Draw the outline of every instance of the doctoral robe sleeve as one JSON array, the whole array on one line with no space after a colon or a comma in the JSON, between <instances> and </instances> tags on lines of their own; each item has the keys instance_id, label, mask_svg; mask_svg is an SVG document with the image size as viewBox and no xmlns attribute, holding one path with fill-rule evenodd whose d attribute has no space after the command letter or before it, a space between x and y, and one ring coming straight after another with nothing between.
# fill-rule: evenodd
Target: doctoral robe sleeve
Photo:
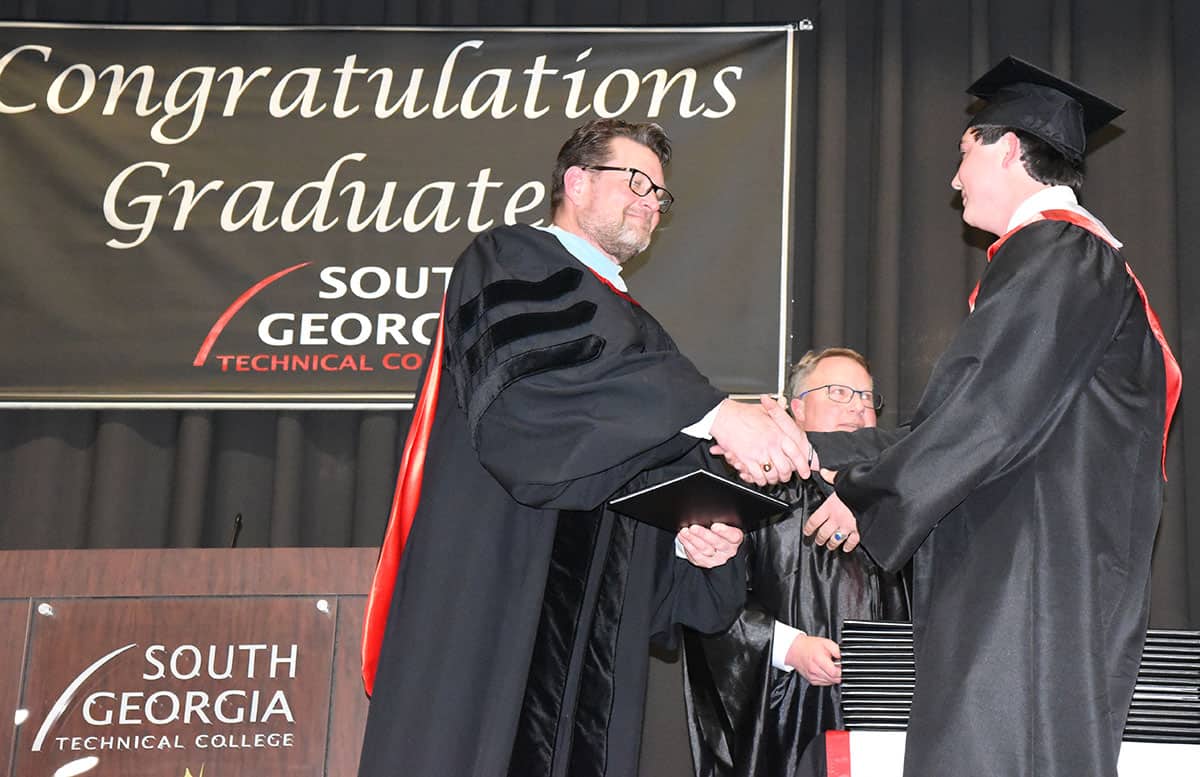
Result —
<instances>
[{"instance_id":1,"label":"doctoral robe sleeve","mask_svg":"<svg viewBox=\"0 0 1200 777\"><path fill-rule=\"evenodd\" d=\"M746 600L747 565L753 533L745 535L738 553L723 565L710 569L698 567L676 553L675 535L646 526L638 526L643 535L652 535L658 546L659 563L655 565L655 604L651 629L653 642L669 649L675 649L678 636L677 626L684 626L705 634L717 633L726 629L742 610ZM635 490L682 475L700 468L728 474L725 464L707 451L707 446L697 444L687 455L651 471L644 472L630 482L622 491Z\"/></svg>"},{"instance_id":2,"label":"doctoral robe sleeve","mask_svg":"<svg viewBox=\"0 0 1200 777\"><path fill-rule=\"evenodd\" d=\"M977 304L936 366L913 421L911 432L872 461L855 463L839 475L836 491L856 515L864 545L882 566L895 572L908 560L938 522L977 488L1035 457L1048 430L1053 428L1093 373L1131 303L1130 282L1120 255L1084 230L1063 222L1041 221L1013 234L995 255L981 281Z\"/></svg>"},{"instance_id":3,"label":"doctoral robe sleeve","mask_svg":"<svg viewBox=\"0 0 1200 777\"><path fill-rule=\"evenodd\" d=\"M678 457L698 443L679 430L698 420L724 398L677 349L653 319L603 284L561 248L554 237L526 228L490 231L476 240L458 263L447 299L447 362L482 465L519 501L535 506L580 509L594 508L640 471Z\"/></svg>"},{"instance_id":4,"label":"doctoral robe sleeve","mask_svg":"<svg viewBox=\"0 0 1200 777\"><path fill-rule=\"evenodd\" d=\"M718 633L729 627L745 604L745 582L746 556L743 549L723 565L709 569L697 567L686 559L675 557L673 535L650 528L659 536L664 562L656 566L658 600L652 617L651 638L654 643L669 650L677 647L680 626L685 626L705 634Z\"/></svg>"},{"instance_id":5,"label":"doctoral robe sleeve","mask_svg":"<svg viewBox=\"0 0 1200 777\"><path fill-rule=\"evenodd\" d=\"M760 696L769 685L776 618L755 595L753 590L747 590L745 605L731 625L723 631L706 637L701 643L706 662L714 669L714 683L723 713L729 720L742 721L748 711L762 706ZM754 556L753 535L748 535L746 552L749 559ZM780 671L781 676L785 678L791 676Z\"/></svg>"}]
</instances>

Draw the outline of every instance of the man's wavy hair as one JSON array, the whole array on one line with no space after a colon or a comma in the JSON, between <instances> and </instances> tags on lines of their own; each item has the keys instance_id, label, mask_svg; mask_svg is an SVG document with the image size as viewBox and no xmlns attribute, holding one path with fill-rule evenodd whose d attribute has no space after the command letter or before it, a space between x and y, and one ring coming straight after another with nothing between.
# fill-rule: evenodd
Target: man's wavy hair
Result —
<instances>
[{"instance_id":1,"label":"man's wavy hair","mask_svg":"<svg viewBox=\"0 0 1200 777\"><path fill-rule=\"evenodd\" d=\"M650 122L633 123L617 119L608 118L593 120L577 128L559 150L552 177L551 196L551 215L557 213L564 197L564 176L567 169L573 166L598 165L606 163L611 155L611 140L620 137L627 138L648 148L656 154L663 168L669 163L672 151L670 141L662 127L656 123Z\"/></svg>"},{"instance_id":2,"label":"man's wavy hair","mask_svg":"<svg viewBox=\"0 0 1200 777\"><path fill-rule=\"evenodd\" d=\"M1047 185L1062 185L1077 189L1083 185L1085 175L1082 162L1074 163L1048 143L1026 131L1005 126L981 124L970 128L980 144L990 145L996 142L1008 132L1012 132L1020 140L1021 158L1024 169L1034 180Z\"/></svg>"}]
</instances>

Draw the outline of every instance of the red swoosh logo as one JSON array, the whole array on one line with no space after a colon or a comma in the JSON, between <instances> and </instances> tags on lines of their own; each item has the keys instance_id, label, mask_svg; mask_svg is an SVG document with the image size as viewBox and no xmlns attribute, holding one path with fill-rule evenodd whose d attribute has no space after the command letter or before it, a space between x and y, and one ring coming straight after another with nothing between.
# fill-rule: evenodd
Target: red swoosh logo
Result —
<instances>
[{"instance_id":1,"label":"red swoosh logo","mask_svg":"<svg viewBox=\"0 0 1200 777\"><path fill-rule=\"evenodd\" d=\"M203 366L214 344L227 324L250 299L270 284L294 271L307 266L313 262L303 262L275 273L261 280L242 293L225 311L217 320L205 338L193 362L193 366L198 367Z\"/></svg>"}]
</instances>

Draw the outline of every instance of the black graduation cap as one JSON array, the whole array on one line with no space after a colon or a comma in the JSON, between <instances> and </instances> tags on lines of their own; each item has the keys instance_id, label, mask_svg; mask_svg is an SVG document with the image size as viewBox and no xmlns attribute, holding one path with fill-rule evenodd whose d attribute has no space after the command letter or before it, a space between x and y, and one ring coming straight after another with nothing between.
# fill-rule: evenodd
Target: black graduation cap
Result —
<instances>
[{"instance_id":1,"label":"black graduation cap","mask_svg":"<svg viewBox=\"0 0 1200 777\"><path fill-rule=\"evenodd\" d=\"M1078 163L1082 160L1088 134L1104 126L1125 111L1082 88L1024 61L1009 55L967 88L968 94L984 99L989 104L971 119L968 126L993 125L1021 129L1045 141L1073 162Z\"/></svg>"}]
</instances>

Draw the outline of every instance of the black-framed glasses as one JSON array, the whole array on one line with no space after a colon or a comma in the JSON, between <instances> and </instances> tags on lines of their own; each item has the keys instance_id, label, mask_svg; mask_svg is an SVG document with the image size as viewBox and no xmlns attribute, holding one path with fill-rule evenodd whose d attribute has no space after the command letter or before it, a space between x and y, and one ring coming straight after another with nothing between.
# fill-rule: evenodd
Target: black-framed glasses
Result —
<instances>
[{"instance_id":1,"label":"black-framed glasses","mask_svg":"<svg viewBox=\"0 0 1200 777\"><path fill-rule=\"evenodd\" d=\"M799 393L796 398L802 398L807 394L818 390L825 389L828 397L831 401L842 404L847 404L851 402L855 395L859 395L864 405L878 411L883 407L884 401L882 395L870 390L858 390L842 384L825 384Z\"/></svg>"},{"instance_id":2,"label":"black-framed glasses","mask_svg":"<svg viewBox=\"0 0 1200 777\"><path fill-rule=\"evenodd\" d=\"M584 170L626 172L630 174L629 187L637 196L642 197L653 193L657 199L659 213L666 214L674 202L674 196L665 188L655 184L649 176L636 168L601 165L580 165Z\"/></svg>"}]
</instances>

